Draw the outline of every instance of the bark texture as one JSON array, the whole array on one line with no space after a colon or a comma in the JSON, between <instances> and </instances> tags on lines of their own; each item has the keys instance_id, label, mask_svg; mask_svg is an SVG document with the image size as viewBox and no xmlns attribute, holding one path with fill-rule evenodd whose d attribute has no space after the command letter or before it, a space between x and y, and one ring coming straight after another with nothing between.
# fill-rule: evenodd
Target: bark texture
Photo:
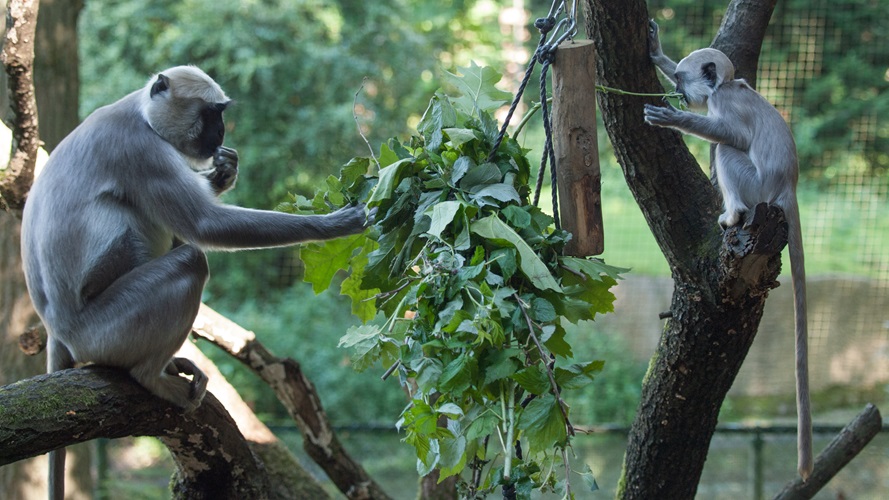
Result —
<instances>
[{"instance_id":1,"label":"bark texture","mask_svg":"<svg viewBox=\"0 0 889 500\"><path fill-rule=\"evenodd\" d=\"M13 152L4 176L0 180L0 207L18 213L23 209L26 196L33 180L37 152L40 146L37 109L33 80L34 45L36 25L39 5L39 0L8 0L7 13L7 28L3 48L0 54L7 75L9 96L13 113Z\"/></svg>"},{"instance_id":2,"label":"bark texture","mask_svg":"<svg viewBox=\"0 0 889 500\"><path fill-rule=\"evenodd\" d=\"M66 370L35 377L0 388L0 465L45 453L59 447L102 437L113 438L128 436L156 436L168 447L178 468L171 486L175 498L216 499L268 498L269 487L264 467L255 457L232 419L218 400L209 393L198 410L186 416L179 408L150 394L122 371L103 367L91 366L85 368Z\"/></svg>"}]
</instances>

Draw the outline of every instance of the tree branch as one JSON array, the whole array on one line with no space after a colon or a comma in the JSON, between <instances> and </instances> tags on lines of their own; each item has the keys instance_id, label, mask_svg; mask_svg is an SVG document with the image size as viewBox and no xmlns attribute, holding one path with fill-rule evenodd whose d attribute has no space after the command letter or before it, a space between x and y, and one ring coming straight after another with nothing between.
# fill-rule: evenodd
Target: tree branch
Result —
<instances>
[{"instance_id":1,"label":"tree branch","mask_svg":"<svg viewBox=\"0 0 889 500\"><path fill-rule=\"evenodd\" d=\"M391 498L370 477L359 463L355 462L348 454L334 433L314 387L302 372L299 364L292 359L276 357L255 339L255 335L202 304L194 328L194 333L218 346L249 367L272 388L303 434L303 445L308 454L327 474L340 490L350 499L386 499Z\"/></svg>"},{"instance_id":2,"label":"tree branch","mask_svg":"<svg viewBox=\"0 0 889 500\"><path fill-rule=\"evenodd\" d=\"M14 150L4 176L0 182L0 207L20 214L24 206L26 195L33 181L37 154L40 143L38 129L37 107L33 82L34 43L39 0L9 0L7 10L8 26L4 46L0 57L7 73L11 108L14 114L13 131Z\"/></svg>"},{"instance_id":3,"label":"tree branch","mask_svg":"<svg viewBox=\"0 0 889 500\"><path fill-rule=\"evenodd\" d=\"M756 75L762 43L777 0L736 0L731 2L727 9L720 27L711 46L725 53L734 64L736 71L736 78L742 78L755 88L756 84Z\"/></svg>"},{"instance_id":4,"label":"tree branch","mask_svg":"<svg viewBox=\"0 0 889 500\"><path fill-rule=\"evenodd\" d=\"M800 500L812 498L822 488L844 467L865 448L868 443L879 433L882 427L882 418L878 409L873 404L868 404L831 442L816 458L813 473L805 483L798 477L792 481L776 496L774 500Z\"/></svg>"},{"instance_id":5,"label":"tree branch","mask_svg":"<svg viewBox=\"0 0 889 500\"><path fill-rule=\"evenodd\" d=\"M0 465L45 453L57 448L102 437L113 438L128 436L156 436L168 447L178 468L172 489L176 498L268 498L269 487L263 465L257 461L234 422L217 399L208 393L203 403L194 413L186 415L170 403L150 394L123 371L104 367L90 366L85 368L65 370L28 379L0 388Z\"/></svg>"}]
</instances>

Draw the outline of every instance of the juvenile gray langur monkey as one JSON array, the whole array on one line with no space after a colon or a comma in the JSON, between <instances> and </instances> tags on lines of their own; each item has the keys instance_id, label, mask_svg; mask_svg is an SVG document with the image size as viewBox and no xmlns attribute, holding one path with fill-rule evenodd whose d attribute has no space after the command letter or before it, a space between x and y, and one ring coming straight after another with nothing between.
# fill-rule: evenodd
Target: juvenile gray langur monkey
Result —
<instances>
[{"instance_id":1,"label":"juvenile gray langur monkey","mask_svg":"<svg viewBox=\"0 0 889 500\"><path fill-rule=\"evenodd\" d=\"M238 157L236 151L223 146L224 133L223 112L231 102L216 82L196 67L178 66L152 77L146 86L93 113L56 147L31 189L23 215L22 238L23 263L30 296L48 332L48 371L52 372L88 362L122 368L150 392L190 412L199 406L206 392L207 378L190 360L173 357L191 330L209 272L204 250L230 250L284 246L363 232L368 220L363 206L349 207L325 216L305 216L249 209L223 204L213 197L232 187L237 176ZM64 448L50 453L50 498L63 498ZM182 373L193 376L191 381L178 375Z\"/></svg>"},{"instance_id":2,"label":"juvenile gray langur monkey","mask_svg":"<svg viewBox=\"0 0 889 500\"><path fill-rule=\"evenodd\" d=\"M725 210L717 219L724 229L738 224L749 209L762 202L778 206L783 210L788 224L788 245L795 302L796 386L798 421L798 471L803 480L807 480L813 468L812 431L807 362L807 328L804 256L800 218L796 194L798 163L795 144L789 127L776 109L742 79L734 79L734 66L726 55L715 49L707 48L694 51L677 64L663 54L659 41L657 24L651 20L649 34L650 58L674 85L691 108L707 111L704 115L679 110L669 105L665 107L645 105L644 116L646 122L652 125L671 128L699 137L716 144L715 168Z\"/></svg>"}]
</instances>

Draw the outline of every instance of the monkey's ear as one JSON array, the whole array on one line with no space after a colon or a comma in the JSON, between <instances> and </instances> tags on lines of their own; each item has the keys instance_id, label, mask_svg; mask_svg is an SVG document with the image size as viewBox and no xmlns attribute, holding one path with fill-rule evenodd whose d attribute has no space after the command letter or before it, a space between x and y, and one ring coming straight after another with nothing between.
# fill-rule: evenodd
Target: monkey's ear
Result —
<instances>
[{"instance_id":1,"label":"monkey's ear","mask_svg":"<svg viewBox=\"0 0 889 500\"><path fill-rule=\"evenodd\" d=\"M224 102L216 103L212 106L214 110L221 112L225 111L228 107L234 103L234 101L233 100L229 100Z\"/></svg>"},{"instance_id":2,"label":"monkey's ear","mask_svg":"<svg viewBox=\"0 0 889 500\"><path fill-rule=\"evenodd\" d=\"M716 70L716 66L715 62L710 61L701 66L703 78L709 82L711 87L715 87L718 78Z\"/></svg>"},{"instance_id":3,"label":"monkey's ear","mask_svg":"<svg viewBox=\"0 0 889 500\"><path fill-rule=\"evenodd\" d=\"M156 95L162 92L169 90L169 78L162 74L159 74L156 80L152 86L150 92L150 97L152 98Z\"/></svg>"}]
</instances>

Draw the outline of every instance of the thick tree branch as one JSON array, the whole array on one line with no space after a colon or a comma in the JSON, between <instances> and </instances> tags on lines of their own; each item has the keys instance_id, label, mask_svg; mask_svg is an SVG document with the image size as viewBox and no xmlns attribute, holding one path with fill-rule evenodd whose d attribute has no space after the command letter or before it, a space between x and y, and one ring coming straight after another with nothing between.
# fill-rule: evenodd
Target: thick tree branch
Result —
<instances>
[{"instance_id":1,"label":"thick tree branch","mask_svg":"<svg viewBox=\"0 0 889 500\"><path fill-rule=\"evenodd\" d=\"M169 403L150 394L122 371L103 367L91 366L85 368L66 370L31 378L0 388L0 465L45 453L57 448L102 437L113 438L128 436L156 436L168 447L179 469L172 488L176 498L211 498L218 499L267 498L269 489L265 472L261 463L257 461L234 422L217 399L209 393L203 403L193 414L186 415Z\"/></svg>"},{"instance_id":2,"label":"thick tree branch","mask_svg":"<svg viewBox=\"0 0 889 500\"><path fill-rule=\"evenodd\" d=\"M816 458L813 473L805 483L799 477L792 481L776 496L774 500L802 500L812 498L822 488L844 467L865 448L868 443L879 433L882 427L882 418L878 409L873 404L868 404L831 442Z\"/></svg>"},{"instance_id":3,"label":"thick tree branch","mask_svg":"<svg viewBox=\"0 0 889 500\"><path fill-rule=\"evenodd\" d=\"M4 176L0 181L0 207L18 213L23 209L27 193L33 181L37 154L40 144L38 129L37 107L33 82L33 70L35 31L39 4L39 0L9 0L7 10L8 26L3 49L0 55L8 77L10 101L14 116L13 131L14 150Z\"/></svg>"},{"instance_id":4,"label":"thick tree branch","mask_svg":"<svg viewBox=\"0 0 889 500\"><path fill-rule=\"evenodd\" d=\"M373 481L360 464L354 461L345 450L334 433L314 387L302 372L299 364L294 360L275 356L256 340L255 335L202 304L193 332L200 337L208 340L224 350L249 367L271 387L290 414L303 434L304 449L349 499L389 499L388 495Z\"/></svg>"},{"instance_id":5,"label":"thick tree branch","mask_svg":"<svg viewBox=\"0 0 889 500\"><path fill-rule=\"evenodd\" d=\"M755 88L756 84L756 73L763 40L777 0L737 0L730 3L723 18L723 21L711 46L725 53L735 65L736 73L736 78L742 78Z\"/></svg>"}]
</instances>

